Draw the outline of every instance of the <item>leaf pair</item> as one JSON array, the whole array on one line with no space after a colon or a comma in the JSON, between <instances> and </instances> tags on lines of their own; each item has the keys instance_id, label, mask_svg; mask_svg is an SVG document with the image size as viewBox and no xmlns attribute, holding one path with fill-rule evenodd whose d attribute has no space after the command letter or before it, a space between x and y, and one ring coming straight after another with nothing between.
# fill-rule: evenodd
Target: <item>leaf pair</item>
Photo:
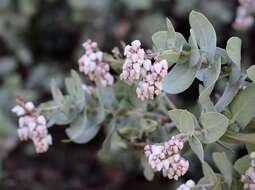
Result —
<instances>
[{"instance_id":1,"label":"leaf pair","mask_svg":"<svg viewBox=\"0 0 255 190\"><path fill-rule=\"evenodd\" d=\"M200 118L200 123L199 125L199 123L194 115L186 110L176 109L169 111L169 115L171 119L174 124L182 134L187 135L189 138L189 144L193 151L203 163L204 159L204 153L202 144L199 139L201 139L203 143L208 144L215 142L221 138L225 133L227 129L229 121L228 120L225 116L217 112L211 112L203 113ZM203 126L203 128L200 127L200 124Z\"/></svg>"}]
</instances>

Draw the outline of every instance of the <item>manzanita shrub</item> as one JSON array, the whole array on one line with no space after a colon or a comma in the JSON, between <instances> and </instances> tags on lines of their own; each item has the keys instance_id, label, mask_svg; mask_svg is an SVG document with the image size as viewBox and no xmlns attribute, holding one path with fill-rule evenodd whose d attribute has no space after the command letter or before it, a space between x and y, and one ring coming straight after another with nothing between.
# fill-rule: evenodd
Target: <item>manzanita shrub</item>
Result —
<instances>
[{"instance_id":1,"label":"manzanita shrub","mask_svg":"<svg viewBox=\"0 0 255 190\"><path fill-rule=\"evenodd\" d=\"M28 102L17 96L17 105L11 110L19 116L18 134L21 140L32 140L38 153L46 152L52 143L52 138L48 131L47 127L62 125L69 126L64 130L69 138L64 142L86 143L93 139L100 130L104 131L106 137L99 154L106 155L115 154L115 159L119 159L120 153L128 157L132 155L139 159L144 170L144 175L148 180L152 180L156 171L171 180L177 180L189 170L189 158L183 156L188 146L199 159L201 163L204 177L197 182L190 180L180 186L177 190L196 190L201 189L226 190L255 189L255 138L253 117L255 113L255 66L250 67L247 71L241 71L241 40L237 37L232 37L228 40L225 48L216 47L216 34L212 25L205 16L198 12L192 11L189 16L190 30L190 35L187 41L180 33L176 32L171 22L167 19L167 30L155 32L152 36L153 46L151 50L145 51L139 40L135 40L129 45L125 45L123 53L119 49L115 48L112 55L101 51L97 43L90 40L86 41L83 45L85 52L78 61L80 74L73 70L70 76L65 79L66 93L61 92L53 79L51 86L52 100L41 104L36 107L32 102ZM193 113L185 109L178 109L170 99L168 94L178 94L186 90L191 86L195 79L199 81L199 95L197 103L199 108L199 112ZM237 160L234 165L226 152L215 152L211 155L206 155L206 159L211 157L217 167L213 169L205 159L204 147L214 143L220 144L225 147L234 144L245 145L250 155L245 156Z\"/></svg>"}]
</instances>

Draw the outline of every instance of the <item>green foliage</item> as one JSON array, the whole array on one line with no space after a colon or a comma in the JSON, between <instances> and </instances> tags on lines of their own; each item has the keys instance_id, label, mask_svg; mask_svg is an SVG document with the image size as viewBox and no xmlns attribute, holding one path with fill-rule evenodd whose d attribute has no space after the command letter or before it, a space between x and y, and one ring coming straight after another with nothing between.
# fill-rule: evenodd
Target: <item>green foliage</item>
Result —
<instances>
[{"instance_id":1,"label":"green foliage","mask_svg":"<svg viewBox=\"0 0 255 190\"><path fill-rule=\"evenodd\" d=\"M213 59L216 49L216 34L214 29L212 25L205 16L198 12L194 11L193 10L190 14L189 20L190 24L191 27L194 32L194 34L197 39L198 44L201 50L206 52L208 54L209 58L209 59Z\"/></svg>"},{"instance_id":2,"label":"green foliage","mask_svg":"<svg viewBox=\"0 0 255 190\"><path fill-rule=\"evenodd\" d=\"M163 90L168 93L171 94L177 94L184 91L185 90L192 84L195 78L198 67L197 66L191 67L187 62L185 63L180 63L176 65L175 66L168 74L164 79L163 82Z\"/></svg>"},{"instance_id":3,"label":"green foliage","mask_svg":"<svg viewBox=\"0 0 255 190\"><path fill-rule=\"evenodd\" d=\"M235 122L243 129L246 127L251 120L255 114L255 97L254 99L255 93L255 85L253 84L249 84L246 88L238 93L229 106L230 110L230 111L232 114L231 122Z\"/></svg>"},{"instance_id":4,"label":"green foliage","mask_svg":"<svg viewBox=\"0 0 255 190\"><path fill-rule=\"evenodd\" d=\"M189 144L193 152L197 155L201 162L205 161L204 160L204 152L202 144L199 139L195 136L194 135L190 137L188 143L189 141Z\"/></svg>"},{"instance_id":5,"label":"green foliage","mask_svg":"<svg viewBox=\"0 0 255 190\"><path fill-rule=\"evenodd\" d=\"M245 155L247 156L244 156L236 161L234 165L234 169L241 175L245 173L245 171L249 168L251 161L250 157L248 156L250 155Z\"/></svg>"},{"instance_id":6,"label":"green foliage","mask_svg":"<svg viewBox=\"0 0 255 190\"><path fill-rule=\"evenodd\" d=\"M255 65L253 65L247 69L247 74L250 79L254 82L255 80Z\"/></svg>"},{"instance_id":7,"label":"green foliage","mask_svg":"<svg viewBox=\"0 0 255 190\"><path fill-rule=\"evenodd\" d=\"M174 124L178 129L181 133L187 134L189 135L193 134L193 133L195 129L195 123L193 119L194 118L192 114L186 110L176 109L169 111L169 115L171 119Z\"/></svg>"},{"instance_id":8,"label":"green foliage","mask_svg":"<svg viewBox=\"0 0 255 190\"><path fill-rule=\"evenodd\" d=\"M207 162L203 162L202 164L202 168L204 176L207 181L212 184L216 184L218 180L217 177L217 176L214 172L210 166Z\"/></svg>"},{"instance_id":9,"label":"green foliage","mask_svg":"<svg viewBox=\"0 0 255 190\"><path fill-rule=\"evenodd\" d=\"M223 152L219 153L221 152L214 152L213 155L213 159L218 168L223 176L227 185L228 184L229 188L230 187L232 183L232 165L230 161L228 159L225 153Z\"/></svg>"},{"instance_id":10,"label":"green foliage","mask_svg":"<svg viewBox=\"0 0 255 190\"><path fill-rule=\"evenodd\" d=\"M204 129L203 138L203 142L207 144L212 143L220 139L225 133L227 129L229 122L229 120L224 115L217 112L206 112L208 113L203 113L200 118L200 121Z\"/></svg>"}]
</instances>

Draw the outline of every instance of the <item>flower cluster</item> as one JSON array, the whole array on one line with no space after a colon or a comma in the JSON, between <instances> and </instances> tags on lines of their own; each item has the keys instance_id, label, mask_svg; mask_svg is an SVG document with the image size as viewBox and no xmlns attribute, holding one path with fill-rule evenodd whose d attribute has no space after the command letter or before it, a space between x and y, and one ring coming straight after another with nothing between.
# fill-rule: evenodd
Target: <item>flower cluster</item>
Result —
<instances>
[{"instance_id":1,"label":"flower cluster","mask_svg":"<svg viewBox=\"0 0 255 190\"><path fill-rule=\"evenodd\" d=\"M249 190L255 190L255 152L252 152L250 155L251 161L251 165L245 173L241 177L241 182L244 183L244 189Z\"/></svg>"},{"instance_id":2,"label":"flower cluster","mask_svg":"<svg viewBox=\"0 0 255 190\"><path fill-rule=\"evenodd\" d=\"M189 166L189 162L183 158L181 157L180 152L182 149L184 145L184 141L178 136L173 136L171 139L161 144L157 144L147 145L144 148L145 154L148 159L149 164L154 171L162 171L163 176L172 179L178 180L179 177L184 175L188 170Z\"/></svg>"},{"instance_id":3,"label":"flower cluster","mask_svg":"<svg viewBox=\"0 0 255 190\"><path fill-rule=\"evenodd\" d=\"M78 62L79 64L79 71L83 73L87 76L88 76L91 81L94 81L99 80L102 85L105 86L110 86L113 84L114 80L113 76L110 73L110 68L109 64L104 61L103 58L103 53L98 47L97 43L90 40L88 40L82 45L85 49L85 54L80 58Z\"/></svg>"},{"instance_id":4,"label":"flower cluster","mask_svg":"<svg viewBox=\"0 0 255 190\"><path fill-rule=\"evenodd\" d=\"M149 99L153 99L154 95L159 95L161 92L162 87L161 82L163 78L167 75L167 71L168 67L167 62L166 60L157 61L156 60L152 66L152 64L150 60L145 60L143 64L143 75L142 79L138 84L138 86L136 90L137 96L142 100Z\"/></svg>"},{"instance_id":5,"label":"flower cluster","mask_svg":"<svg viewBox=\"0 0 255 190\"><path fill-rule=\"evenodd\" d=\"M32 102L26 102L26 103L19 97L17 97L16 102L17 100L17 105L11 110L19 117L18 126L19 124L17 131L19 137L21 141L26 141L30 138L33 142L37 153L42 153L47 151L49 147L52 143L52 138L50 134L48 134L47 126L45 117L44 116L39 114L34 105Z\"/></svg>"},{"instance_id":6,"label":"flower cluster","mask_svg":"<svg viewBox=\"0 0 255 190\"><path fill-rule=\"evenodd\" d=\"M254 19L252 15L255 11L255 0L239 0L240 5L237 10L237 15L235 20L233 24L233 27L238 30L245 30L252 26L254 22Z\"/></svg>"},{"instance_id":7,"label":"flower cluster","mask_svg":"<svg viewBox=\"0 0 255 190\"><path fill-rule=\"evenodd\" d=\"M195 182L193 180L189 180L184 184L180 185L177 189L178 190L190 190L195 187Z\"/></svg>"},{"instance_id":8,"label":"flower cluster","mask_svg":"<svg viewBox=\"0 0 255 190\"><path fill-rule=\"evenodd\" d=\"M136 90L137 96L142 100L149 99L153 99L154 95L159 95L161 92L161 81L167 74L168 65L166 60L159 60L155 58L155 61L153 62L149 59L145 59L145 54L144 49L141 48L141 44L139 40L134 40L131 44L126 46L125 49L124 54L126 57L125 63L123 65L122 72L120 76L120 80L125 80L132 83L133 82L138 81L138 86Z\"/></svg>"}]
</instances>

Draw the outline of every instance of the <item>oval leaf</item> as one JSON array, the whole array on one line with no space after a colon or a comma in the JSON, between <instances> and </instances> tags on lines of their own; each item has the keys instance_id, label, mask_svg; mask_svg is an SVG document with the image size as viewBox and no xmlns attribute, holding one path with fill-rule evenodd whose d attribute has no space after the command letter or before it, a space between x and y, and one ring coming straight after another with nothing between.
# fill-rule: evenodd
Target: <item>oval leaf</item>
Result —
<instances>
[{"instance_id":1,"label":"oval leaf","mask_svg":"<svg viewBox=\"0 0 255 190\"><path fill-rule=\"evenodd\" d=\"M211 58L213 58L215 53L216 47L216 34L214 29L212 25L204 15L198 12L194 11L193 10L190 14L189 19L190 25L197 39L200 49L210 54L211 56Z\"/></svg>"},{"instance_id":2,"label":"oval leaf","mask_svg":"<svg viewBox=\"0 0 255 190\"><path fill-rule=\"evenodd\" d=\"M195 124L193 119L193 115L189 112L187 110L175 109L168 112L171 119L181 133L191 134L193 133L195 128Z\"/></svg>"},{"instance_id":3,"label":"oval leaf","mask_svg":"<svg viewBox=\"0 0 255 190\"><path fill-rule=\"evenodd\" d=\"M204 138L203 142L208 144L211 143L212 143L218 140L223 136L227 129L229 122L228 118L221 114L217 112L209 112L202 114L200 118L201 124L203 125L204 131Z\"/></svg>"},{"instance_id":4,"label":"oval leaf","mask_svg":"<svg viewBox=\"0 0 255 190\"><path fill-rule=\"evenodd\" d=\"M166 92L170 94L177 94L186 90L193 82L195 78L198 68L197 66L193 67L190 67L187 63L183 63L183 64L180 63L174 66L174 67L167 75L163 80L162 83L162 89Z\"/></svg>"}]
</instances>

